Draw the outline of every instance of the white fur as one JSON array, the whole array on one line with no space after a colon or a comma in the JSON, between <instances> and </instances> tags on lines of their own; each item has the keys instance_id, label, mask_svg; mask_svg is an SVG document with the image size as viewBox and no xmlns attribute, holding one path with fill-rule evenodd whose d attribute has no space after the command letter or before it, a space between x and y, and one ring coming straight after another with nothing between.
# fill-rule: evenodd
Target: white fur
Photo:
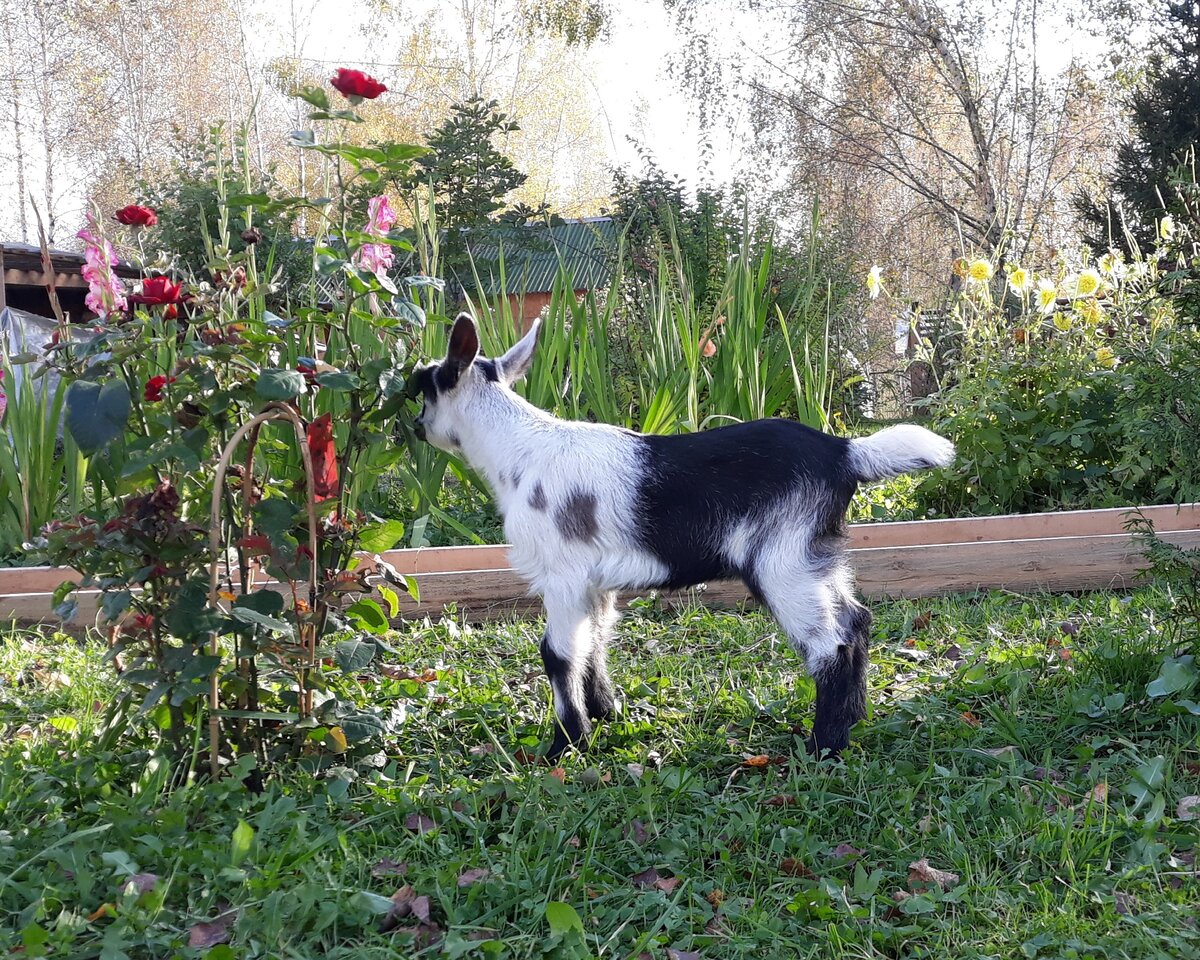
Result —
<instances>
[{"instance_id":1,"label":"white fur","mask_svg":"<svg viewBox=\"0 0 1200 960\"><path fill-rule=\"evenodd\" d=\"M909 424L901 424L886 428L867 437L851 441L851 463L860 480L871 481L899 475L932 466L946 466L954 458L954 447L951 442L920 426Z\"/></svg>"}]
</instances>

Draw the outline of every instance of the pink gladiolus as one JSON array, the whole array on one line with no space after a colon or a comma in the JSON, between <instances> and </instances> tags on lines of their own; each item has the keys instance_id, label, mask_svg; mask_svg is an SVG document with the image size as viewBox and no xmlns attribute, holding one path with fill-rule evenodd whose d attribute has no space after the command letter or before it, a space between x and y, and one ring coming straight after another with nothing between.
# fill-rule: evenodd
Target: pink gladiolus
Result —
<instances>
[{"instance_id":1,"label":"pink gladiolus","mask_svg":"<svg viewBox=\"0 0 1200 960\"><path fill-rule=\"evenodd\" d=\"M364 231L373 236L384 237L395 223L397 218L396 213L391 209L387 196L381 195L370 199L368 206L368 222ZM376 274L384 273L392 267L394 260L394 252L391 246L386 244L368 244L361 247L355 258L357 265Z\"/></svg>"},{"instance_id":2,"label":"pink gladiolus","mask_svg":"<svg viewBox=\"0 0 1200 960\"><path fill-rule=\"evenodd\" d=\"M2 388L0 390L0 418L3 418L7 404L7 398ZM0 369L0 381L2 381L4 376L4 371ZM2 387L1 383L0 387Z\"/></svg>"},{"instance_id":3,"label":"pink gladiolus","mask_svg":"<svg viewBox=\"0 0 1200 960\"><path fill-rule=\"evenodd\" d=\"M115 250L103 236L93 214L87 213L87 226L76 234L84 243L85 262L80 273L89 285L89 292L85 298L85 305L103 319L127 309L127 303L123 287L120 280L112 270L117 258Z\"/></svg>"}]
</instances>

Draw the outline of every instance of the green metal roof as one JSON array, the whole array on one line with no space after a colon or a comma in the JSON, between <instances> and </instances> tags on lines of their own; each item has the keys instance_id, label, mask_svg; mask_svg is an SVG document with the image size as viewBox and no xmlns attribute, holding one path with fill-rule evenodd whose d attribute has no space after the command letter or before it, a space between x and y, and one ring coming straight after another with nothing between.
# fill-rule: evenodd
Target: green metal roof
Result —
<instances>
[{"instance_id":1,"label":"green metal roof","mask_svg":"<svg viewBox=\"0 0 1200 960\"><path fill-rule=\"evenodd\" d=\"M550 292L562 264L572 278L575 290L593 290L607 286L612 276L612 266L617 253L618 227L610 217L566 221L552 225L539 224L519 226L498 224L488 230L486 237L468 240L468 247L480 280L479 294L493 296L501 292L500 259L502 252L506 292L510 294Z\"/></svg>"}]
</instances>

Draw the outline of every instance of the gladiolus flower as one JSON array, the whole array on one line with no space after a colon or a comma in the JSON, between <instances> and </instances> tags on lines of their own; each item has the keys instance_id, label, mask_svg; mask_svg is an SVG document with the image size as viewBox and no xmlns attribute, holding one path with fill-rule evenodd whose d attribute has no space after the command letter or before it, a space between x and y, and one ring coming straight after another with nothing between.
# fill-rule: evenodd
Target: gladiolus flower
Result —
<instances>
[{"instance_id":1,"label":"gladiolus flower","mask_svg":"<svg viewBox=\"0 0 1200 960\"><path fill-rule=\"evenodd\" d=\"M314 488L311 492L316 503L338 495L338 466L335 448L331 414L325 413L307 426L306 435L313 466Z\"/></svg>"},{"instance_id":2,"label":"gladiolus flower","mask_svg":"<svg viewBox=\"0 0 1200 960\"><path fill-rule=\"evenodd\" d=\"M140 205L129 205L115 212L115 219L120 223L127 226L146 227L154 227L158 221L156 211L149 207Z\"/></svg>"},{"instance_id":3,"label":"gladiolus flower","mask_svg":"<svg viewBox=\"0 0 1200 960\"><path fill-rule=\"evenodd\" d=\"M0 418L3 418L7 404L7 399L6 395L2 389L0 389ZM0 369L0 381L2 381L4 376L4 371Z\"/></svg>"},{"instance_id":4,"label":"gladiolus flower","mask_svg":"<svg viewBox=\"0 0 1200 960\"><path fill-rule=\"evenodd\" d=\"M1032 283L1032 277L1026 269L1018 266L1013 268L1009 273L1008 278L1009 287L1018 295L1023 295L1029 290Z\"/></svg>"},{"instance_id":5,"label":"gladiolus flower","mask_svg":"<svg viewBox=\"0 0 1200 960\"><path fill-rule=\"evenodd\" d=\"M142 282L142 293L135 295L128 297L131 303L154 306L180 303L182 291L182 284L173 282L166 276L146 277Z\"/></svg>"},{"instance_id":6,"label":"gladiolus flower","mask_svg":"<svg viewBox=\"0 0 1200 960\"><path fill-rule=\"evenodd\" d=\"M332 86L349 99L375 99L388 89L385 85L359 70L339 68L336 75L330 81Z\"/></svg>"},{"instance_id":7,"label":"gladiolus flower","mask_svg":"<svg viewBox=\"0 0 1200 960\"><path fill-rule=\"evenodd\" d=\"M163 398L163 390L170 383L174 383L177 378L159 375L149 379L146 383L143 396L146 402L160 402Z\"/></svg>"},{"instance_id":8,"label":"gladiolus flower","mask_svg":"<svg viewBox=\"0 0 1200 960\"><path fill-rule=\"evenodd\" d=\"M370 199L368 205L368 221L365 227L365 232L376 237L385 237L398 218L384 194ZM366 243L362 246L354 258L357 265L378 274L385 273L392 267L394 260L394 251L390 245Z\"/></svg>"},{"instance_id":9,"label":"gladiolus flower","mask_svg":"<svg viewBox=\"0 0 1200 960\"><path fill-rule=\"evenodd\" d=\"M882 290L882 270L878 265L872 267L868 273L866 283L868 292L871 299L876 299Z\"/></svg>"},{"instance_id":10,"label":"gladiolus flower","mask_svg":"<svg viewBox=\"0 0 1200 960\"><path fill-rule=\"evenodd\" d=\"M117 260L115 251L101 233L93 214L89 212L86 217L86 226L75 235L84 242L84 263L80 273L89 285L89 292L85 298L87 308L103 318L124 311L128 305L121 282L112 269Z\"/></svg>"},{"instance_id":11,"label":"gladiolus flower","mask_svg":"<svg viewBox=\"0 0 1200 960\"><path fill-rule=\"evenodd\" d=\"M991 280L994 274L994 266L985 258L976 258L969 263L968 270L968 275L971 281L978 283L986 283Z\"/></svg>"},{"instance_id":12,"label":"gladiolus flower","mask_svg":"<svg viewBox=\"0 0 1200 960\"><path fill-rule=\"evenodd\" d=\"M1042 278L1038 283L1037 290L1037 297L1039 306L1043 314L1049 314L1054 310L1058 294L1057 288L1053 282L1046 278Z\"/></svg>"},{"instance_id":13,"label":"gladiolus flower","mask_svg":"<svg viewBox=\"0 0 1200 960\"><path fill-rule=\"evenodd\" d=\"M703 356L709 358L714 356L717 352L717 345L711 338L705 337L699 342L700 349Z\"/></svg>"}]
</instances>

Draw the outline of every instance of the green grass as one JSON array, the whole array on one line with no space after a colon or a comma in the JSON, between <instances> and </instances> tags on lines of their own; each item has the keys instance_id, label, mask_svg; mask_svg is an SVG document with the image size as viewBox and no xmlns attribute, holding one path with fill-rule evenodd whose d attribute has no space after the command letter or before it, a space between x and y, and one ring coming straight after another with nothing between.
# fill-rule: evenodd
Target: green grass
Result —
<instances>
[{"instance_id":1,"label":"green grass","mask_svg":"<svg viewBox=\"0 0 1200 960\"><path fill-rule=\"evenodd\" d=\"M257 796L231 780L167 790L172 772L136 739L103 736L103 713L114 692L97 648L14 633L0 645L0 947L25 947L21 956L132 958L669 957L673 949L710 957L1199 957L1197 823L1174 818L1179 799L1200 793L1200 719L1144 693L1166 653L1164 594L1147 589L1132 596L990 597L876 604L872 710L842 762L817 764L802 753L814 691L766 617L699 610L667 615L643 605L628 615L612 658L624 716L600 729L592 751L553 772L520 759L548 735L548 689L538 662L536 621L469 629L449 623L416 626L391 638L398 664L416 673L436 667L437 681L363 676L361 697L405 711L398 735L374 759L322 772L283 771ZM960 877L956 885L910 896L909 865L921 859ZM229 909L231 942L208 950L187 947L191 930ZM381 911L404 885L427 924L402 916L391 933L379 933ZM143 893L121 887L135 874L153 874ZM638 886L632 878L653 867L661 883ZM459 886L467 870L486 870L486 878ZM766 767L743 762L765 754Z\"/></svg>"}]
</instances>

